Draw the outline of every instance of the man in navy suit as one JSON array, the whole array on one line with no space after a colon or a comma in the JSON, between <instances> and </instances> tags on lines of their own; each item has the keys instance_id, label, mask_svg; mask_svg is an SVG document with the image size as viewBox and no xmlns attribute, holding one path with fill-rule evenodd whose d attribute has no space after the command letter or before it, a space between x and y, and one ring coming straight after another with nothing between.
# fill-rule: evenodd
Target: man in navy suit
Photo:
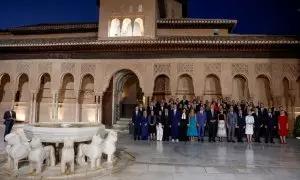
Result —
<instances>
[{"instance_id":1,"label":"man in navy suit","mask_svg":"<svg viewBox=\"0 0 300 180\"><path fill-rule=\"evenodd\" d=\"M3 123L5 126L5 130L4 137L11 132L13 126L16 119L16 113L17 112L13 111L13 107L11 110L5 112L4 115L3 120L4 118L4 123Z\"/></svg>"},{"instance_id":2,"label":"man in navy suit","mask_svg":"<svg viewBox=\"0 0 300 180\"><path fill-rule=\"evenodd\" d=\"M136 106L135 110L132 115L132 123L134 127L134 140L138 139L139 140L140 140L141 132L141 116L142 116L138 106Z\"/></svg>"},{"instance_id":3,"label":"man in navy suit","mask_svg":"<svg viewBox=\"0 0 300 180\"><path fill-rule=\"evenodd\" d=\"M246 125L245 120L245 115L244 117L242 109L240 109L238 114L237 117L237 136L238 142L243 142L243 137L245 132L244 131Z\"/></svg>"},{"instance_id":4,"label":"man in navy suit","mask_svg":"<svg viewBox=\"0 0 300 180\"><path fill-rule=\"evenodd\" d=\"M172 142L176 141L177 143L179 140L179 130L180 124L181 114L177 108L177 105L173 105L173 108L171 116L171 130Z\"/></svg>"},{"instance_id":5,"label":"man in navy suit","mask_svg":"<svg viewBox=\"0 0 300 180\"><path fill-rule=\"evenodd\" d=\"M207 119L209 131L209 142L214 141L212 142L216 142L215 140L217 124L217 111L214 110L214 106L212 103L210 110L207 110L206 115L207 115Z\"/></svg>"},{"instance_id":6,"label":"man in navy suit","mask_svg":"<svg viewBox=\"0 0 300 180\"><path fill-rule=\"evenodd\" d=\"M206 113L204 110L204 107L200 107L200 111L197 112L196 117L197 121L198 133L198 140L199 142L201 140L203 143L204 139L203 140L204 136L205 127L207 122L207 118Z\"/></svg>"},{"instance_id":7,"label":"man in navy suit","mask_svg":"<svg viewBox=\"0 0 300 180\"><path fill-rule=\"evenodd\" d=\"M276 122L276 117L272 112L271 108L268 109L268 114L266 118L265 119L264 123L265 129L265 143L268 143L270 138L270 142L273 143L274 143L273 138L273 133L276 128L277 120Z\"/></svg>"}]
</instances>

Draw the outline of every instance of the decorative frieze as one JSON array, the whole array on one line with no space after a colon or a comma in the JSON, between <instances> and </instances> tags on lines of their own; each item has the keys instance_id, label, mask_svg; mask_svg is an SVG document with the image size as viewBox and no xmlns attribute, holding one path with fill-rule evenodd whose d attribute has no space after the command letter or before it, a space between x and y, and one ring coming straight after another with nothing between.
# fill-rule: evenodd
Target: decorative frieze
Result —
<instances>
[{"instance_id":1,"label":"decorative frieze","mask_svg":"<svg viewBox=\"0 0 300 180\"><path fill-rule=\"evenodd\" d=\"M11 72L11 64L9 63L1 63L0 68L0 74L4 73L8 73Z\"/></svg>"},{"instance_id":2,"label":"decorative frieze","mask_svg":"<svg viewBox=\"0 0 300 180\"><path fill-rule=\"evenodd\" d=\"M153 72L154 76L162 74L170 75L171 69L171 65L169 64L154 64L154 67Z\"/></svg>"},{"instance_id":3,"label":"decorative frieze","mask_svg":"<svg viewBox=\"0 0 300 180\"><path fill-rule=\"evenodd\" d=\"M270 75L271 73L271 64L269 63L258 63L260 64L255 64L255 69L256 75L265 74Z\"/></svg>"},{"instance_id":4,"label":"decorative frieze","mask_svg":"<svg viewBox=\"0 0 300 180\"><path fill-rule=\"evenodd\" d=\"M17 63L16 67L16 71L18 74L23 73L29 74L30 68L30 64L29 63L25 63L19 62L21 63Z\"/></svg>"},{"instance_id":5,"label":"decorative frieze","mask_svg":"<svg viewBox=\"0 0 300 180\"><path fill-rule=\"evenodd\" d=\"M52 63L51 62L47 62L45 63L39 63L38 66L38 71L40 74L43 73L47 73L51 74L52 70Z\"/></svg>"},{"instance_id":6,"label":"decorative frieze","mask_svg":"<svg viewBox=\"0 0 300 180\"><path fill-rule=\"evenodd\" d=\"M235 63L233 64L232 65L232 75L241 74L248 75L248 65L244 63Z\"/></svg>"},{"instance_id":7,"label":"decorative frieze","mask_svg":"<svg viewBox=\"0 0 300 180\"><path fill-rule=\"evenodd\" d=\"M81 74L85 74L89 73L93 75L95 74L96 66L94 63L83 63L85 64L81 64Z\"/></svg>"},{"instance_id":8,"label":"decorative frieze","mask_svg":"<svg viewBox=\"0 0 300 180\"><path fill-rule=\"evenodd\" d=\"M211 74L215 74L220 75L221 71L221 63L206 63L204 66L205 71L205 75Z\"/></svg>"},{"instance_id":9,"label":"decorative frieze","mask_svg":"<svg viewBox=\"0 0 300 180\"><path fill-rule=\"evenodd\" d=\"M300 73L300 66L299 64L283 63L282 64L282 68L284 75L288 77L288 78L292 80L296 80L298 77Z\"/></svg>"},{"instance_id":10,"label":"decorative frieze","mask_svg":"<svg viewBox=\"0 0 300 180\"><path fill-rule=\"evenodd\" d=\"M75 63L71 63L63 62L61 65L61 71L62 75L64 73L69 73L74 74L75 70Z\"/></svg>"},{"instance_id":11,"label":"decorative frieze","mask_svg":"<svg viewBox=\"0 0 300 180\"><path fill-rule=\"evenodd\" d=\"M193 68L194 70L193 64L189 63L178 63L177 66L177 71L179 74L182 73L190 73L192 74L193 72Z\"/></svg>"}]
</instances>

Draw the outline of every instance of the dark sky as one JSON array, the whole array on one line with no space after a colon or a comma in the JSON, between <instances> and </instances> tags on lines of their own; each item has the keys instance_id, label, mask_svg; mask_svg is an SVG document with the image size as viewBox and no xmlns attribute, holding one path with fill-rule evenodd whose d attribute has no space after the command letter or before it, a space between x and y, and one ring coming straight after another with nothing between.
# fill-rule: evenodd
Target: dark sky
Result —
<instances>
[{"instance_id":1,"label":"dark sky","mask_svg":"<svg viewBox=\"0 0 300 180\"><path fill-rule=\"evenodd\" d=\"M300 34L300 0L189 0L189 17L200 18L226 18L238 20L238 24L233 33L246 34ZM94 22L98 20L98 10L96 6L96 0L0 0L0 29L31 24L46 23L84 22Z\"/></svg>"}]
</instances>

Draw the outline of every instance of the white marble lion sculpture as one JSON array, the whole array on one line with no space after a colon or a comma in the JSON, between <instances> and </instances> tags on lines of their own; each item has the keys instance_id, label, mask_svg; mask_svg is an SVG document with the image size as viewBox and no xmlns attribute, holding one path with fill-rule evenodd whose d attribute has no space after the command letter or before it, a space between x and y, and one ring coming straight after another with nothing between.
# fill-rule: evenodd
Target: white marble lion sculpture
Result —
<instances>
[{"instance_id":1,"label":"white marble lion sculpture","mask_svg":"<svg viewBox=\"0 0 300 180\"><path fill-rule=\"evenodd\" d=\"M41 173L44 160L46 160L46 164L51 167L55 166L55 152L54 147L50 145L48 146L43 147L43 146L39 138L34 137L31 141L30 143L31 149L28 159L30 164L30 172L32 172L36 169L36 173Z\"/></svg>"},{"instance_id":2,"label":"white marble lion sculpture","mask_svg":"<svg viewBox=\"0 0 300 180\"><path fill-rule=\"evenodd\" d=\"M118 138L117 136L117 132L110 130L108 133L106 138L105 139L103 149L103 153L107 155L107 163L112 163L114 158L114 156L116 149L116 143Z\"/></svg>"},{"instance_id":3,"label":"white marble lion sculpture","mask_svg":"<svg viewBox=\"0 0 300 180\"><path fill-rule=\"evenodd\" d=\"M21 159L27 158L31 149L30 147L29 140L30 139L27 139L26 135L23 130L24 129L19 128L15 131L5 136L5 140L7 141L6 151L8 155L8 167L11 169L13 166L13 170L16 171L18 170L18 164Z\"/></svg>"},{"instance_id":4,"label":"white marble lion sculpture","mask_svg":"<svg viewBox=\"0 0 300 180\"><path fill-rule=\"evenodd\" d=\"M62 174L66 173L66 165L69 165L71 174L72 173L74 173L74 160L75 156L74 147L74 140L71 138L65 138L64 141L64 146L62 150L61 161L61 172Z\"/></svg>"},{"instance_id":5,"label":"white marble lion sculpture","mask_svg":"<svg viewBox=\"0 0 300 180\"><path fill-rule=\"evenodd\" d=\"M103 141L99 135L94 135L90 144L81 144L78 146L77 161L78 164L82 165L86 164L85 157L88 157L91 162L91 168L94 169L98 167L100 167L101 157L102 157Z\"/></svg>"}]
</instances>

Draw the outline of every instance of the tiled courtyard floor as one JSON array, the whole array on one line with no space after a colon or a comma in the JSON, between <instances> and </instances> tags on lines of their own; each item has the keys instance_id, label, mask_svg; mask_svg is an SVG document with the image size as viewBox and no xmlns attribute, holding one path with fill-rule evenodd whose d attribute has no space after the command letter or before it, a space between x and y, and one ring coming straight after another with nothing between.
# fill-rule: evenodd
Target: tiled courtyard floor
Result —
<instances>
[{"instance_id":1,"label":"tiled courtyard floor","mask_svg":"<svg viewBox=\"0 0 300 180\"><path fill-rule=\"evenodd\" d=\"M121 171L109 176L93 179L110 180L163 180L181 180L190 179L213 180L217 179L226 180L300 180L300 140L292 139L288 139L288 145L272 144L259 144L247 145L247 143L210 143L206 142L202 143L195 142L191 143L151 142L145 141L133 141L129 135L123 135L119 137L118 147L125 150L135 156L136 160L134 164ZM5 146L2 135L0 141L0 147L3 148ZM0 133L3 134L3 127L1 127Z\"/></svg>"}]
</instances>

